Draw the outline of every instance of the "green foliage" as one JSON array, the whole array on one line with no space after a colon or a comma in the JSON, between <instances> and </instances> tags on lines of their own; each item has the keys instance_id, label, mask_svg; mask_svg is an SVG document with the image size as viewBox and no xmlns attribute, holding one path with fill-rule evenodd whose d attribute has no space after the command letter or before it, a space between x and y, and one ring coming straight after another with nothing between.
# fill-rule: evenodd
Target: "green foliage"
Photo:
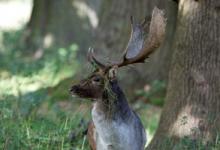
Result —
<instances>
[{"instance_id":1,"label":"green foliage","mask_svg":"<svg viewBox=\"0 0 220 150\"><path fill-rule=\"evenodd\" d=\"M66 48L46 49L45 48L43 57L39 59L35 59L34 56L26 55L26 51L19 48L19 41L21 34L21 31L9 33L2 33L3 37L2 44L0 47L0 57L1 61L0 68L0 77L5 80L0 82L1 94L17 95L25 93L31 91L35 91L43 87L50 87L54 86L64 79L72 76L76 71L78 64L75 59L76 55L76 52L78 49L77 45L74 44Z\"/></svg>"},{"instance_id":2,"label":"green foliage","mask_svg":"<svg viewBox=\"0 0 220 150\"><path fill-rule=\"evenodd\" d=\"M0 32L0 79L0 143L0 149L68 149L72 148L76 149L88 149L88 142L83 141L84 137L83 133L86 128L87 121L81 121L90 114L81 113L83 112L76 108L81 105L72 105L71 109L78 110L71 113L63 108L64 106L59 106L57 102L53 100L61 98L63 102L72 104L69 100L69 95L67 92L70 86L70 82L63 87L57 92L55 87L62 81L73 76L77 69L78 63L76 59L76 53L78 49L77 45L73 44L66 48L44 49L44 55L40 58L35 60L34 56L27 52L20 43L22 36L22 31L13 31L9 32ZM65 96L62 96L65 91Z\"/></svg>"},{"instance_id":3,"label":"green foliage","mask_svg":"<svg viewBox=\"0 0 220 150\"><path fill-rule=\"evenodd\" d=\"M164 81L163 81L156 80L151 83L152 84L146 85L144 89L141 89L136 91L136 95L140 97L143 97L148 100L151 104L161 106L163 106L164 102L165 91L166 85Z\"/></svg>"},{"instance_id":4,"label":"green foliage","mask_svg":"<svg viewBox=\"0 0 220 150\"><path fill-rule=\"evenodd\" d=\"M139 102L135 104L135 106L140 105L137 107L139 107L138 111L137 111L141 119L144 126L147 127L146 130L148 139L148 143L146 144L150 144L149 143L153 137L158 126L161 110L162 109L157 106L152 105L148 104L144 104L143 102Z\"/></svg>"}]
</instances>

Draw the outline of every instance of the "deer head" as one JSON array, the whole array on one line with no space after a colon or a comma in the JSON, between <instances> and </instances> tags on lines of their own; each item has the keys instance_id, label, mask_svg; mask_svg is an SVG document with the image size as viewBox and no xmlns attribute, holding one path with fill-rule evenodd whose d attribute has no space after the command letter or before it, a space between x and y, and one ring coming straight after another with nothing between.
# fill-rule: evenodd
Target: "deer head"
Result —
<instances>
[{"instance_id":1,"label":"deer head","mask_svg":"<svg viewBox=\"0 0 220 150\"><path fill-rule=\"evenodd\" d=\"M154 8L152 15L148 36L146 36L146 20L142 23L135 24L131 16L131 25L132 29L130 39L128 43L127 47L120 62L108 64L108 65L104 64L97 60L94 54L93 49L89 49L88 54L88 60L96 69L88 78L83 80L77 85L72 86L70 90L72 94L77 95L80 97L85 98L97 99L102 97L104 93L106 85L112 80L116 79L115 75L118 68L131 64L140 63L144 63L145 59L156 49L160 46L163 41L165 33L166 20L164 17L164 12L158 9L159 8Z\"/></svg>"}]
</instances>

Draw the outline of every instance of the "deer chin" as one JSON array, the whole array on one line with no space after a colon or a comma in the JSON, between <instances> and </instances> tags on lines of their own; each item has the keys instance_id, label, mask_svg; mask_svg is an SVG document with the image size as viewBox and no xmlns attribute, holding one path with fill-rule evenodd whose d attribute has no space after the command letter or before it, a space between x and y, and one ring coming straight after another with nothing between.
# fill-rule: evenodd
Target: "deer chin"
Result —
<instances>
[{"instance_id":1,"label":"deer chin","mask_svg":"<svg viewBox=\"0 0 220 150\"><path fill-rule=\"evenodd\" d=\"M72 96L73 97L88 99L91 99L89 100L94 99L91 101L95 101L95 100L100 98L102 94L101 94L102 92L93 91L86 89L80 88L76 86L74 86L70 89L70 93Z\"/></svg>"},{"instance_id":2,"label":"deer chin","mask_svg":"<svg viewBox=\"0 0 220 150\"><path fill-rule=\"evenodd\" d=\"M83 93L80 92L76 93L71 92L71 96L75 98L87 99L93 101L95 101L100 98L96 97L90 93L81 92Z\"/></svg>"}]
</instances>

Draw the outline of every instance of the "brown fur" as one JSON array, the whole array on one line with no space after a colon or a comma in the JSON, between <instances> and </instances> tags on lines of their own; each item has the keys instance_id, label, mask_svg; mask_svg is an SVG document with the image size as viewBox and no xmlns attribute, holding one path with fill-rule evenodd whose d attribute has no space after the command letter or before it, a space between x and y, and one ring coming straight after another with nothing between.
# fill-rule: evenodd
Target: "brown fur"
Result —
<instances>
[{"instance_id":1,"label":"brown fur","mask_svg":"<svg viewBox=\"0 0 220 150\"><path fill-rule=\"evenodd\" d=\"M99 70L97 70L91 74L87 79L81 81L79 84L72 86L70 90L73 95L77 95L82 98L86 98L95 99L93 100L102 98L103 93L105 88L106 75L102 72Z\"/></svg>"},{"instance_id":2,"label":"brown fur","mask_svg":"<svg viewBox=\"0 0 220 150\"><path fill-rule=\"evenodd\" d=\"M87 135L88 140L91 150L96 150L96 140L95 135L96 137L95 132L95 127L93 121L90 121L88 126L88 130Z\"/></svg>"}]
</instances>

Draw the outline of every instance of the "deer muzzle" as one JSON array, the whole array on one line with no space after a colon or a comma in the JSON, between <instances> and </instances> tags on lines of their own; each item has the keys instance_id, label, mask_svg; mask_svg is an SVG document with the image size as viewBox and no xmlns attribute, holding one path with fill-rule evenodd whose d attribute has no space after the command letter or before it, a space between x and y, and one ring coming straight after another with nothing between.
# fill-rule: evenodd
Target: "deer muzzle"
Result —
<instances>
[{"instance_id":1,"label":"deer muzzle","mask_svg":"<svg viewBox=\"0 0 220 150\"><path fill-rule=\"evenodd\" d=\"M70 93L73 94L73 95L78 93L79 91L80 93L80 89L79 85L73 85L70 89Z\"/></svg>"}]
</instances>

